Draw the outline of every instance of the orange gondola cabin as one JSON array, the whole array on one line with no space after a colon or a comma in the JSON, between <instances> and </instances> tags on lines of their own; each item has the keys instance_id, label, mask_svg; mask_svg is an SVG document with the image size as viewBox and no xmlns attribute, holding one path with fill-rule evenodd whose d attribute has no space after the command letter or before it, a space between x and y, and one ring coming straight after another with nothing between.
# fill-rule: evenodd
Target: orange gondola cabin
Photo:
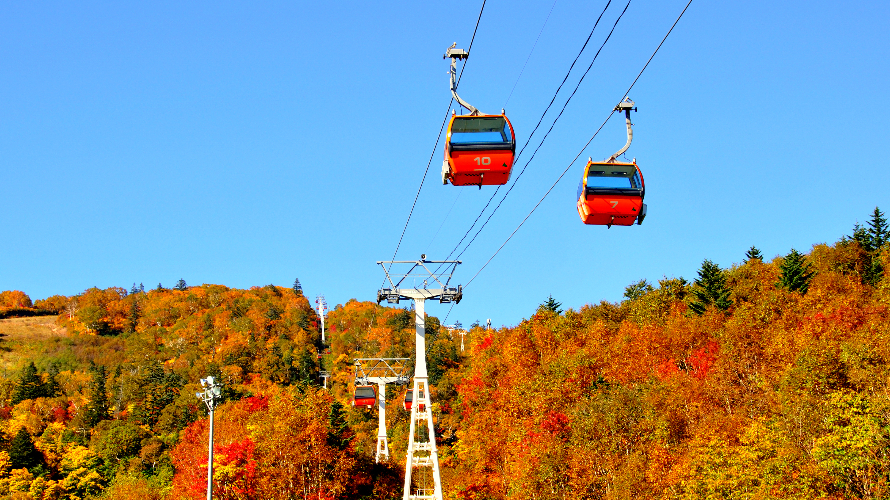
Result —
<instances>
[{"instance_id":1,"label":"orange gondola cabin","mask_svg":"<svg viewBox=\"0 0 890 500\"><path fill-rule=\"evenodd\" d=\"M509 181L515 153L515 136L511 123L504 114L496 115L468 114L470 115L453 115L449 124L446 137L442 176L443 184L450 183L457 186L503 185Z\"/></svg>"},{"instance_id":2,"label":"orange gondola cabin","mask_svg":"<svg viewBox=\"0 0 890 500\"><path fill-rule=\"evenodd\" d=\"M376 403L377 395L374 386L367 385L365 386L357 386L355 390L354 397L351 404L355 407L359 407L369 409L373 407Z\"/></svg>"},{"instance_id":3,"label":"orange gondola cabin","mask_svg":"<svg viewBox=\"0 0 890 500\"><path fill-rule=\"evenodd\" d=\"M613 225L629 226L635 223L641 224L646 215L646 205L643 201L645 193L645 187L642 174L634 159L634 163L602 162L588 162L577 192L577 211L583 223L590 225L605 225L609 227Z\"/></svg>"}]
</instances>

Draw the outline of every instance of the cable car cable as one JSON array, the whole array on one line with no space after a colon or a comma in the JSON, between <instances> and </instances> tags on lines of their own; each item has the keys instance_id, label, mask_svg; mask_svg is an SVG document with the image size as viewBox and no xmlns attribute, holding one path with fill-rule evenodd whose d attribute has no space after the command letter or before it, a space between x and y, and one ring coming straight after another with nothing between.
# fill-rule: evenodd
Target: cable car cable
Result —
<instances>
[{"instance_id":1,"label":"cable car cable","mask_svg":"<svg viewBox=\"0 0 890 500\"><path fill-rule=\"evenodd\" d=\"M441 138L441 134L444 127L448 120L448 113L454 100L452 96L449 102L445 117L441 126L432 152L414 200L393 255L392 260L395 260L398 251L411 218L431 164L432 159L434 156ZM469 53L472 47L485 5L487 0L483 0L471 40L467 52ZM457 80L458 86L466 66L466 62L464 62Z\"/></svg>"},{"instance_id":2,"label":"cable car cable","mask_svg":"<svg viewBox=\"0 0 890 500\"><path fill-rule=\"evenodd\" d=\"M518 76L511 90L509 95L502 108L506 108L506 106L510 99L520 79L523 74L528 62L534 51L542 33L547 23L558 0L554 0L550 10L547 17L544 22L540 31Z\"/></svg>"},{"instance_id":3,"label":"cable car cable","mask_svg":"<svg viewBox=\"0 0 890 500\"><path fill-rule=\"evenodd\" d=\"M429 254L429 249L435 239L436 239L448 217L453 210L457 203L461 195L465 190L458 190L458 194L450 208L436 232L426 247L425 254Z\"/></svg>"},{"instance_id":4,"label":"cable car cable","mask_svg":"<svg viewBox=\"0 0 890 500\"><path fill-rule=\"evenodd\" d=\"M610 5L612 0L608 0L603 10L597 19L593 28L576 56L570 66L564 78L560 84L557 88L550 102L546 107L541 116L538 122L530 134L527 140L520 150L516 157L517 161L522 154L530 142L535 133L538 129L547 113L552 106L559 93L566 82L579 58L583 53L586 48L600 21L602 17ZM444 260L448 260L460 246L466 238L472 231L475 227L479 219L483 216L486 209L487 209L491 202L497 194L501 186L498 186L494 193L493 193L484 207L480 213L476 218L473 223L460 240ZM515 178L508 191L512 189L519 177L521 177L522 173L528 165L528 161L518 176ZM503 197L498 206L498 208L503 201ZM469 247L469 243L464 249L464 251ZM490 219L494 212L493 211L489 218L486 222ZM565 106L564 104L563 110L564 112ZM552 131L553 126L552 124L551 129ZM459 254L462 255L463 251ZM575 90L577 92L577 86ZM567 100L566 104L567 106L568 102ZM560 112L561 117L562 112ZM495 212L497 209L495 207ZM602 47L599 49L602 50ZM540 145L537 147L540 148ZM613 28L614 31L614 25ZM477 234L478 237L478 231Z\"/></svg>"},{"instance_id":5,"label":"cable car cable","mask_svg":"<svg viewBox=\"0 0 890 500\"><path fill-rule=\"evenodd\" d=\"M612 116L614 109L605 120L569 164L563 172L538 202L496 251L467 283L462 286L466 289L503 248L522 226L560 181L589 145ZM689 0L685 7L634 80L619 102L624 100L647 68L650 63L688 8L693 0Z\"/></svg>"},{"instance_id":6,"label":"cable car cable","mask_svg":"<svg viewBox=\"0 0 890 500\"><path fill-rule=\"evenodd\" d=\"M601 51L612 35L618 23L626 12L632 0L628 0L627 4L613 25L608 35L598 50L590 64L577 83L575 88L568 98L557 116L540 142L511 185L498 204L492 211L487 219L470 241L456 257L458 260L475 240L505 200L525 171L527 167L535 157L538 151L554 127L556 123L562 115L571 100L576 93L584 79L589 72Z\"/></svg>"}]
</instances>

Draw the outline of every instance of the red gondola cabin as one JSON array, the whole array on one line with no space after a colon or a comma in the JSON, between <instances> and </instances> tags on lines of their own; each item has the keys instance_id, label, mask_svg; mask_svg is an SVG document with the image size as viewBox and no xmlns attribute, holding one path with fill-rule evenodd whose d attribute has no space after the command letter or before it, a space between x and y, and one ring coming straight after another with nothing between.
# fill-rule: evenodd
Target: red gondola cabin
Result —
<instances>
[{"instance_id":1,"label":"red gondola cabin","mask_svg":"<svg viewBox=\"0 0 890 500\"><path fill-rule=\"evenodd\" d=\"M636 163L610 163L589 161L578 189L577 209L582 222L589 225L605 225L609 227L613 225L629 226L635 223L641 224L646 215L646 205L643 201L645 193L645 187L642 174Z\"/></svg>"},{"instance_id":2,"label":"red gondola cabin","mask_svg":"<svg viewBox=\"0 0 890 500\"><path fill-rule=\"evenodd\" d=\"M373 407L376 403L377 395L374 386L367 385L369 386L357 386L355 390L354 398L352 401L352 405L356 407L361 407L369 409Z\"/></svg>"},{"instance_id":3,"label":"red gondola cabin","mask_svg":"<svg viewBox=\"0 0 890 500\"><path fill-rule=\"evenodd\" d=\"M409 389L406 393L404 399L403 406L406 411L411 411L413 404L413 390ZM419 411L424 411L424 406L422 403L418 408Z\"/></svg>"},{"instance_id":4,"label":"red gondola cabin","mask_svg":"<svg viewBox=\"0 0 890 500\"><path fill-rule=\"evenodd\" d=\"M513 164L515 149L515 135L511 124L505 115L477 115L453 115L449 124L446 137L442 179L445 185L450 181L452 185L460 186L504 185L509 180Z\"/></svg>"}]
</instances>

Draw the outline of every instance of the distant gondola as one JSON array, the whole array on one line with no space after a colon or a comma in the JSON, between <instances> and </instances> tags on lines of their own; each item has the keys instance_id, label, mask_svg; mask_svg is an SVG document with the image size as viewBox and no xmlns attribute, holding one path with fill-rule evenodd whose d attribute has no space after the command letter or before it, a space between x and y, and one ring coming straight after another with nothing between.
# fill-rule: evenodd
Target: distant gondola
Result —
<instances>
[{"instance_id":1,"label":"distant gondola","mask_svg":"<svg viewBox=\"0 0 890 500\"><path fill-rule=\"evenodd\" d=\"M357 386L355 390L354 397L351 404L356 407L372 408L376 403L377 395L374 386L366 385L364 386Z\"/></svg>"}]
</instances>

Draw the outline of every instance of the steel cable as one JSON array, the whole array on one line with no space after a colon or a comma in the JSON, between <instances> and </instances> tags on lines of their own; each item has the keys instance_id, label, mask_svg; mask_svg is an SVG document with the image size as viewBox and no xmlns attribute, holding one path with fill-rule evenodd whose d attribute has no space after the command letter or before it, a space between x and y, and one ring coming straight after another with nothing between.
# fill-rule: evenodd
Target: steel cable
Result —
<instances>
[{"instance_id":1,"label":"steel cable","mask_svg":"<svg viewBox=\"0 0 890 500\"><path fill-rule=\"evenodd\" d=\"M533 129L528 138L516 156L514 162L519 159L543 121L544 118L549 110L552 106L559 93L566 82L578 60L585 50L601 19L611 3L611 0L608 0L603 10L597 19L593 28L576 56L570 66L564 78L557 88L552 98L540 116L539 121ZM467 231L455 246L443 260L448 260L460 246L466 238L473 230L480 219L484 214L491 202L495 197L502 186L498 186ZM528 164L527 162L522 171L514 180L509 189L510 191L520 176L521 176ZM467 246L459 255L462 255L465 250L469 247L469 242ZM498 208L503 201L503 197L498 206ZM551 131L554 126L551 125ZM564 105L563 110L564 112L565 107ZM490 214L488 221L491 217ZM577 92L577 86L575 90ZM475 234L478 236L478 232ZM561 117L562 112L560 112ZM539 144L538 148L540 148ZM492 213L493 216L494 211Z\"/></svg>"},{"instance_id":2,"label":"steel cable","mask_svg":"<svg viewBox=\"0 0 890 500\"><path fill-rule=\"evenodd\" d=\"M503 248L517 232L565 175L575 162L598 134L612 116L613 110L609 115L569 164L538 202L496 251L467 283L463 285L464 289L472 283L475 279ZM673 24L632 83L619 101L623 101L637 82L650 63L690 5L693 0L689 0L683 10Z\"/></svg>"},{"instance_id":3,"label":"steel cable","mask_svg":"<svg viewBox=\"0 0 890 500\"><path fill-rule=\"evenodd\" d=\"M443 121L434 146L429 159L416 195L396 247L392 259L394 261L414 211L418 199L429 170L433 158L438 146L444 126L448 119L448 113L454 100L452 96L449 102L445 117ZM478 16L467 52L469 54L474 41L485 5L487 0L483 0L483 2ZM462 67L456 85L456 88L459 84L466 66L466 61Z\"/></svg>"},{"instance_id":4,"label":"steel cable","mask_svg":"<svg viewBox=\"0 0 890 500\"><path fill-rule=\"evenodd\" d=\"M608 35L598 50L590 64L578 82L575 88L565 103L557 116L529 159L525 164L505 194L489 215L487 219L457 257L458 259L464 253L475 240L497 211L515 186L526 170L527 167L535 157L538 151L553 129L556 123L564 112L567 106L579 88L584 79L589 72L602 50L611 37L618 23L626 12L632 0L628 0L627 4L613 25Z\"/></svg>"}]
</instances>

